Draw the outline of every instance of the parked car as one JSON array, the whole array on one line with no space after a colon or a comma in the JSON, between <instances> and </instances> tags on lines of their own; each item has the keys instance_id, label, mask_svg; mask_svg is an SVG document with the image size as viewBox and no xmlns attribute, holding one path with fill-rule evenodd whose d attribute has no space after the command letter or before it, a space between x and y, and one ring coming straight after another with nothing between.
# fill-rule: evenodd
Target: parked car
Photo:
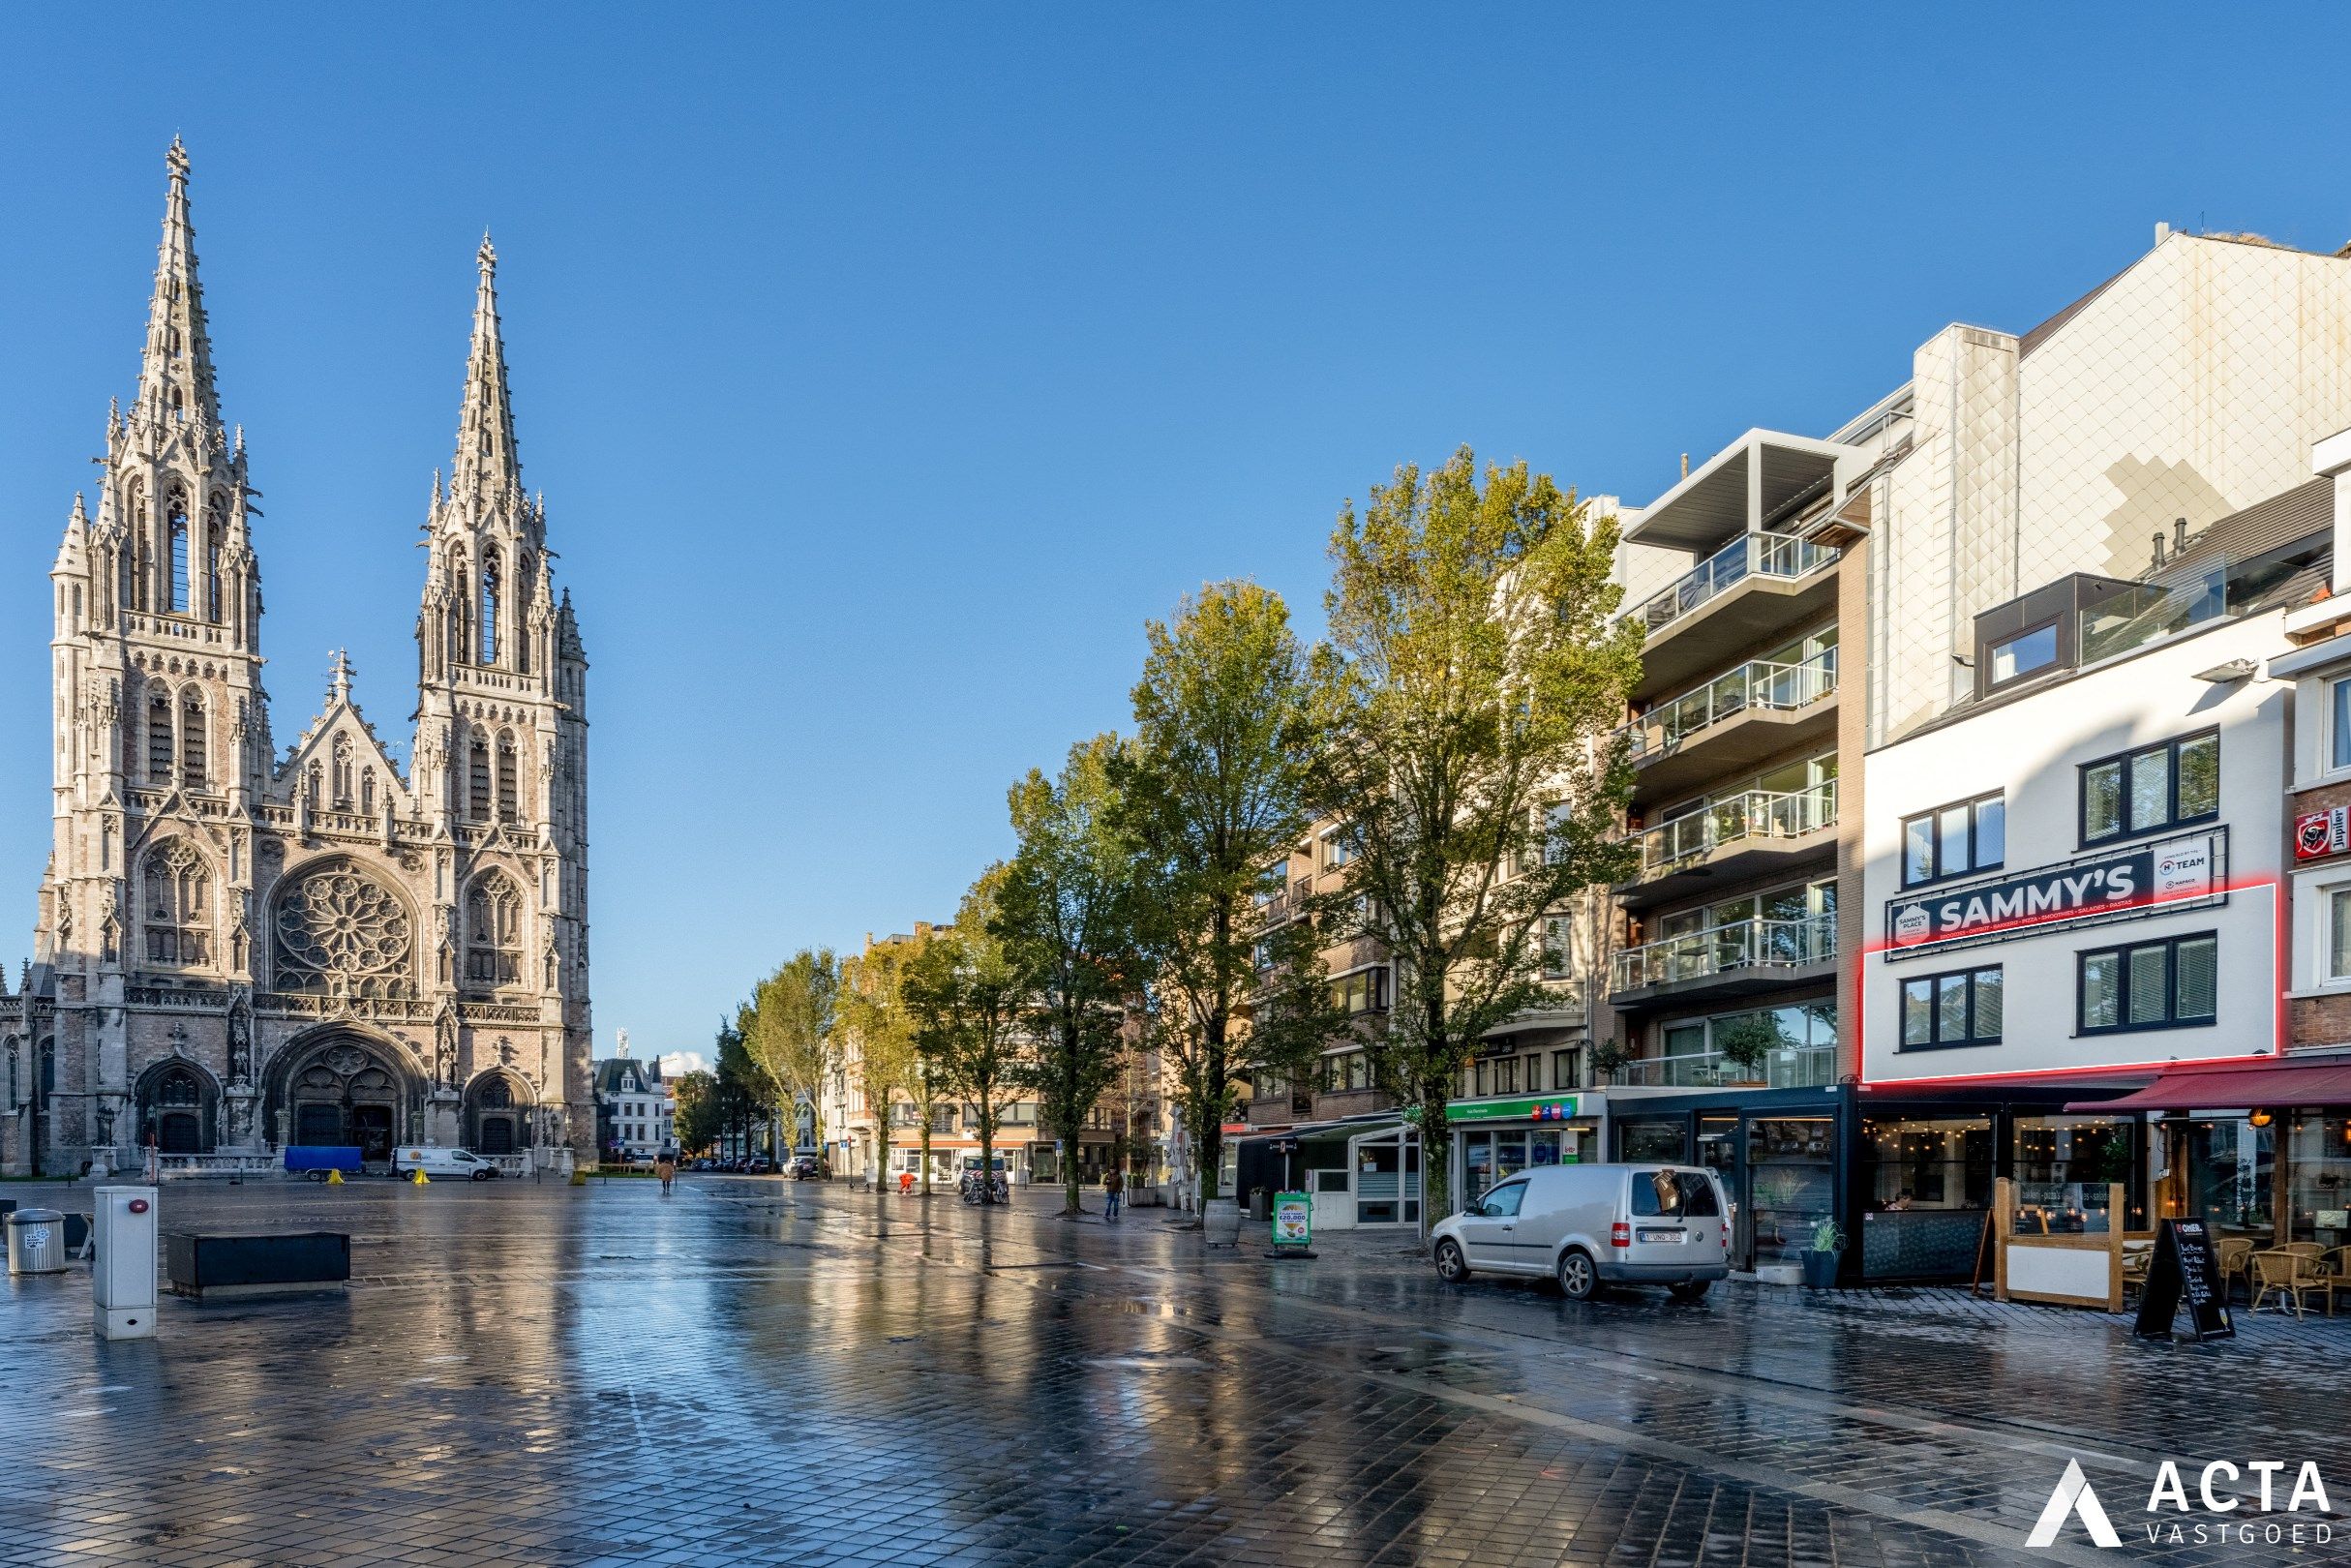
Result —
<instances>
[{"instance_id":1,"label":"parked car","mask_svg":"<svg viewBox=\"0 0 2351 1568\"><path fill-rule=\"evenodd\" d=\"M502 1173L497 1165L467 1150L407 1145L393 1149L391 1164L393 1176L404 1177L421 1169L429 1179L462 1177L474 1181L494 1179Z\"/></svg>"},{"instance_id":2,"label":"parked car","mask_svg":"<svg viewBox=\"0 0 2351 1568\"><path fill-rule=\"evenodd\" d=\"M813 1155L801 1155L793 1159L785 1168L796 1180L812 1180L824 1176L824 1165L820 1158Z\"/></svg>"},{"instance_id":3,"label":"parked car","mask_svg":"<svg viewBox=\"0 0 2351 1568\"><path fill-rule=\"evenodd\" d=\"M1679 1300L1696 1300L1729 1272L1732 1210L1712 1173L1697 1167L1657 1164L1576 1164L1532 1168L1496 1185L1478 1202L1434 1226L1432 1256L1440 1278L1457 1283L1476 1272L1553 1278L1572 1300L1588 1300L1605 1284L1663 1284Z\"/></svg>"},{"instance_id":4,"label":"parked car","mask_svg":"<svg viewBox=\"0 0 2351 1568\"><path fill-rule=\"evenodd\" d=\"M753 1156L743 1161L739 1168L743 1174L763 1175L771 1173L774 1167L766 1156Z\"/></svg>"}]
</instances>

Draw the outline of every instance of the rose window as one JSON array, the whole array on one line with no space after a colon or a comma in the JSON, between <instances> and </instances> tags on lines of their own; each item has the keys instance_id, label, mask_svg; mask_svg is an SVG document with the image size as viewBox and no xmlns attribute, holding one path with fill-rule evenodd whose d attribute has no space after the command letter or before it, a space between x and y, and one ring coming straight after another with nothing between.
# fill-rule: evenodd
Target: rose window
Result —
<instances>
[{"instance_id":1,"label":"rose window","mask_svg":"<svg viewBox=\"0 0 2351 1568\"><path fill-rule=\"evenodd\" d=\"M276 922L279 989L289 991L377 997L406 994L411 925L404 906L384 888L350 869L325 869L306 875L280 902Z\"/></svg>"}]
</instances>

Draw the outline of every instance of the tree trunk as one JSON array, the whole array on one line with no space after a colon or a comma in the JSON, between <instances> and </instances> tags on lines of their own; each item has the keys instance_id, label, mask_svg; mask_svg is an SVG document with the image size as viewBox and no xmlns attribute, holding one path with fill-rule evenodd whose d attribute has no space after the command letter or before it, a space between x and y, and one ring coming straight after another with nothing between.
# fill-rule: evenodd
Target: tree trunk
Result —
<instances>
[{"instance_id":1,"label":"tree trunk","mask_svg":"<svg viewBox=\"0 0 2351 1568\"><path fill-rule=\"evenodd\" d=\"M1450 1159L1449 1103L1446 1095L1424 1089L1421 1101L1421 1126L1420 1136L1422 1183L1420 1238L1426 1243L1434 1223L1450 1213Z\"/></svg>"},{"instance_id":2,"label":"tree trunk","mask_svg":"<svg viewBox=\"0 0 2351 1568\"><path fill-rule=\"evenodd\" d=\"M931 1194L931 1161L932 1120L928 1101L921 1107L922 1117L919 1131L920 1192L926 1198Z\"/></svg>"},{"instance_id":3,"label":"tree trunk","mask_svg":"<svg viewBox=\"0 0 2351 1568\"><path fill-rule=\"evenodd\" d=\"M887 1191L889 1184L889 1156L891 1149L889 1113L887 1104L882 1113L876 1116L874 1138L875 1158L874 1180L877 1193Z\"/></svg>"},{"instance_id":4,"label":"tree trunk","mask_svg":"<svg viewBox=\"0 0 2351 1568\"><path fill-rule=\"evenodd\" d=\"M991 1101L983 1096L979 1102L980 1117L980 1134L981 1164L980 1173L983 1197L992 1192L992 1185L994 1173L993 1134L995 1131ZM1009 1171L1006 1192L1010 1195Z\"/></svg>"},{"instance_id":5,"label":"tree trunk","mask_svg":"<svg viewBox=\"0 0 2351 1568\"><path fill-rule=\"evenodd\" d=\"M1220 1011L1208 1020L1206 1031L1206 1086L1209 1098L1198 1132L1198 1145L1201 1152L1199 1178L1201 1195L1200 1210L1204 1217L1206 1203L1220 1196L1222 1132L1221 1123L1228 1068L1224 1016Z\"/></svg>"}]
</instances>

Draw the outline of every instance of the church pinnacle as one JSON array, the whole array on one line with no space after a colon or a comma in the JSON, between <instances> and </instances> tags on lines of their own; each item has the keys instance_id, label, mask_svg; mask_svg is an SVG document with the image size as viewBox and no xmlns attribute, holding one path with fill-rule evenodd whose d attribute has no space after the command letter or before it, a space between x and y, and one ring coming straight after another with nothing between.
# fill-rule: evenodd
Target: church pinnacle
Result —
<instances>
[{"instance_id":1,"label":"church pinnacle","mask_svg":"<svg viewBox=\"0 0 2351 1568\"><path fill-rule=\"evenodd\" d=\"M176 136L166 155L168 181L166 203L136 405L137 411L158 425L196 418L207 431L218 432L220 415L207 325L198 280L188 192L190 162L184 144Z\"/></svg>"},{"instance_id":2,"label":"church pinnacle","mask_svg":"<svg viewBox=\"0 0 2351 1568\"><path fill-rule=\"evenodd\" d=\"M471 501L478 515L502 500L511 500L519 512L523 496L496 290L497 253L486 231L477 254L477 293L456 454L450 478L450 498Z\"/></svg>"}]
</instances>

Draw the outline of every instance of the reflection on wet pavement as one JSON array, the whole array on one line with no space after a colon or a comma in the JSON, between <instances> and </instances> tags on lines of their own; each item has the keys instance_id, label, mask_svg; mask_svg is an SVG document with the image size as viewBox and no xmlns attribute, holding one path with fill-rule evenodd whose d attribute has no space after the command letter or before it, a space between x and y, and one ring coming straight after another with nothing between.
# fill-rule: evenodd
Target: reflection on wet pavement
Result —
<instances>
[{"instance_id":1,"label":"reflection on wet pavement","mask_svg":"<svg viewBox=\"0 0 2351 1568\"><path fill-rule=\"evenodd\" d=\"M2042 1553L2021 1544L2069 1457L2134 1519L2159 1457L2313 1459L2350 1486L2351 1322L2254 1320L2234 1346L2142 1348L2117 1318L1991 1305L1949 1290L1822 1296L1732 1286L1694 1306L1638 1293L1583 1307L1515 1282L1447 1287L1393 1242L1342 1237L1311 1265L1215 1251L1146 1209L1116 1225L760 1181L687 1178L667 1201L651 1184L167 1188L165 1228L284 1224L350 1230L356 1280L347 1296L196 1308L168 1302L159 1342L102 1344L89 1335L87 1273L14 1282L0 1298L0 1390L15 1462L0 1468L0 1563L681 1563L924 1562L1838 1564L2114 1561L2077 1537ZM2125 1555L2181 1563L2260 1560L2261 1547L2151 1547L2125 1524ZM2349 1527L2293 1561L2351 1559Z\"/></svg>"}]
</instances>

